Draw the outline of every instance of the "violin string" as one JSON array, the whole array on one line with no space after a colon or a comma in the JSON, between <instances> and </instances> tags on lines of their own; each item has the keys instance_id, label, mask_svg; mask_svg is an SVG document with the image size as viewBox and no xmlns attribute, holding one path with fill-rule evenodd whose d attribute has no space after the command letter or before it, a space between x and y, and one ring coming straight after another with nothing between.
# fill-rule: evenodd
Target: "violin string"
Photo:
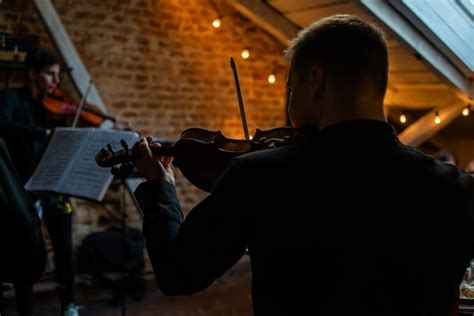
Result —
<instances>
[{"instance_id":1,"label":"violin string","mask_svg":"<svg viewBox=\"0 0 474 316\"><path fill-rule=\"evenodd\" d=\"M234 80L236 88L238 100L240 111L243 127L246 140L250 139L248 131L247 123L244 109L242 97L240 87L237 71L235 62L234 61L233 57L231 57L230 60L231 67L233 71L234 76Z\"/></svg>"},{"instance_id":2,"label":"violin string","mask_svg":"<svg viewBox=\"0 0 474 316\"><path fill-rule=\"evenodd\" d=\"M91 79L85 93L81 99L78 109L76 111L74 119L72 124L71 127L76 127L79 117L80 114L85 103L87 97L92 86L93 81Z\"/></svg>"}]
</instances>

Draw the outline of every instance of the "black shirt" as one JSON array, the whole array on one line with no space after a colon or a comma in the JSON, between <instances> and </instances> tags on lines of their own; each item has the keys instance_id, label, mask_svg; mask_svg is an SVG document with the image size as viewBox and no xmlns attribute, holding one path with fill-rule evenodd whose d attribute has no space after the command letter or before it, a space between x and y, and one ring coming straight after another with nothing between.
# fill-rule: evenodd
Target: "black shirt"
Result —
<instances>
[{"instance_id":1,"label":"black shirt","mask_svg":"<svg viewBox=\"0 0 474 316\"><path fill-rule=\"evenodd\" d=\"M305 132L306 137L296 144L247 154L236 158L208 197L196 206L183 221L174 187L165 181L145 182L138 187L135 194L144 213L144 234L158 283L164 292L171 295L190 294L204 289L240 259L247 247L251 258L253 307L256 315L447 315L451 309L464 272L474 254L473 218L474 212L474 184L470 175L400 143L390 125L382 121L361 120L335 124L317 133Z\"/></svg>"}]
</instances>

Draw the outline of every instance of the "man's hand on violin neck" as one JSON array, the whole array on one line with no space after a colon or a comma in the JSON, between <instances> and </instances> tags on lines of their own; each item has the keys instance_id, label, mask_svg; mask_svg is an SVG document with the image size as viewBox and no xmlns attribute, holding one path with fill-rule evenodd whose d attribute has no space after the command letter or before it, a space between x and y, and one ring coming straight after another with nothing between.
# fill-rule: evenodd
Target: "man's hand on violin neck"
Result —
<instances>
[{"instance_id":1,"label":"man's hand on violin neck","mask_svg":"<svg viewBox=\"0 0 474 316\"><path fill-rule=\"evenodd\" d=\"M135 160L135 166L139 173L148 181L153 180L164 180L174 185L175 181L174 174L171 167L172 159L171 157L167 157L159 156L154 157L150 147L161 147L161 144L157 143L156 142L152 143L153 140L151 136L146 138L141 138L139 142L138 152L138 156Z\"/></svg>"}]
</instances>

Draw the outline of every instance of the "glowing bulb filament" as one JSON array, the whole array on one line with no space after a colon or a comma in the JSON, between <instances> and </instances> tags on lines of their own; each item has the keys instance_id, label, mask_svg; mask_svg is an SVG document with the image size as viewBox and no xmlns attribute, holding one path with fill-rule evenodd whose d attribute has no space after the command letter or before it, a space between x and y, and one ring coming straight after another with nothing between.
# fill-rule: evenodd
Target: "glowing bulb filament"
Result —
<instances>
[{"instance_id":1,"label":"glowing bulb filament","mask_svg":"<svg viewBox=\"0 0 474 316\"><path fill-rule=\"evenodd\" d=\"M250 51L248 49L244 49L241 53L242 58L247 59L248 59L250 55Z\"/></svg>"},{"instance_id":2,"label":"glowing bulb filament","mask_svg":"<svg viewBox=\"0 0 474 316\"><path fill-rule=\"evenodd\" d=\"M276 82L276 78L275 73L274 75L273 73L269 75L268 77L268 81L271 85L272 84Z\"/></svg>"},{"instance_id":3,"label":"glowing bulb filament","mask_svg":"<svg viewBox=\"0 0 474 316\"><path fill-rule=\"evenodd\" d=\"M400 121L401 123L405 123L407 120L406 116L403 114L401 114L400 117Z\"/></svg>"},{"instance_id":4,"label":"glowing bulb filament","mask_svg":"<svg viewBox=\"0 0 474 316\"><path fill-rule=\"evenodd\" d=\"M438 112L436 112L435 120L434 120L436 124L440 124L441 123L441 119Z\"/></svg>"},{"instance_id":5,"label":"glowing bulb filament","mask_svg":"<svg viewBox=\"0 0 474 316\"><path fill-rule=\"evenodd\" d=\"M463 109L462 114L464 116L468 116L470 111L469 108L468 109L467 107Z\"/></svg>"},{"instance_id":6,"label":"glowing bulb filament","mask_svg":"<svg viewBox=\"0 0 474 316\"><path fill-rule=\"evenodd\" d=\"M221 19L218 18L216 19L212 22L212 24L214 28L219 28L221 25Z\"/></svg>"}]
</instances>

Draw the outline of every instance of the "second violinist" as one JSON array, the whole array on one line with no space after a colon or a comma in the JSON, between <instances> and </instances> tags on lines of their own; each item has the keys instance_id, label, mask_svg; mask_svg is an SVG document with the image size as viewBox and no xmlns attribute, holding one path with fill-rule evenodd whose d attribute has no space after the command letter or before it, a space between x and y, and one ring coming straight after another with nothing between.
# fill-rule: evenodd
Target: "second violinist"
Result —
<instances>
[{"instance_id":1,"label":"second violinist","mask_svg":"<svg viewBox=\"0 0 474 316\"><path fill-rule=\"evenodd\" d=\"M52 53L47 51L38 51L27 54L26 61L27 81L25 86L20 88L6 88L0 92L0 137L4 139L11 155L14 166L24 183L29 179L36 167L47 144L49 135L55 127L68 125L64 122L53 117L43 104L43 100L46 95L53 93L60 81L60 59ZM78 309L74 303L74 260L72 240L72 208L67 197L59 194L51 193L34 194L30 193L31 197L46 224L53 247L58 292L63 312L67 307L71 310ZM29 284L15 284L18 314L23 316L33 314L33 286Z\"/></svg>"}]
</instances>

